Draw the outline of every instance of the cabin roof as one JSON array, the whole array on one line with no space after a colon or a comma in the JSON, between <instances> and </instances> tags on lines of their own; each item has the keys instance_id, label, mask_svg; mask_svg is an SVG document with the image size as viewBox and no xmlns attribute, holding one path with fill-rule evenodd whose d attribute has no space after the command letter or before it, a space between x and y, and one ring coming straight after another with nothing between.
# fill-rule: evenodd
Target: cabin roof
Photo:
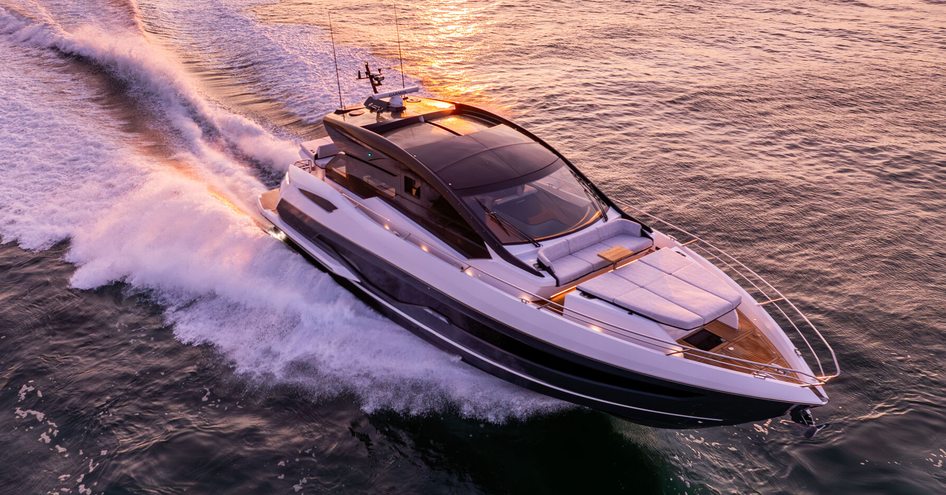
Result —
<instances>
[{"instance_id":1,"label":"cabin roof","mask_svg":"<svg viewBox=\"0 0 946 495\"><path fill-rule=\"evenodd\" d=\"M406 149L438 176L451 188L463 194L473 193L511 186L551 172L563 164L558 157L540 144L512 128L505 125L497 125L465 135L454 135Z\"/></svg>"},{"instance_id":2,"label":"cabin roof","mask_svg":"<svg viewBox=\"0 0 946 495\"><path fill-rule=\"evenodd\" d=\"M511 186L549 173L563 164L557 155L529 136L504 123L459 109L455 104L427 98L411 97L405 99L405 109L375 111L365 108L359 108L331 117L375 132L412 155L453 190L465 194Z\"/></svg>"}]
</instances>

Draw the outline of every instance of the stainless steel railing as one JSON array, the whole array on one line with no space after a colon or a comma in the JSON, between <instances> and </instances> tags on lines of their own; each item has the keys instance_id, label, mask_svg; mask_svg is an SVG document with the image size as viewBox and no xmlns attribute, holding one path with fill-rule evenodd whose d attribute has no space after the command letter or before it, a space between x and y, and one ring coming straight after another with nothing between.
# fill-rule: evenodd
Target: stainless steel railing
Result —
<instances>
[{"instance_id":1,"label":"stainless steel railing","mask_svg":"<svg viewBox=\"0 0 946 495\"><path fill-rule=\"evenodd\" d=\"M736 369L761 378L793 376L798 380L800 386L822 385L840 373L834 351L813 324L786 298L759 275L722 250L676 226L622 202L621 205L633 209L692 237L717 253L711 256L729 267L739 266L789 305L817 335L830 352L835 369L833 374L825 374L818 355L811 349L813 357L817 362L820 373L816 375L802 370L749 360L684 346L610 323L572 309L567 309L571 321L586 323L591 331L604 332L662 350L668 355L686 355L697 357L701 361ZM414 244L424 251L433 254L442 260L454 265L468 275L481 275L508 287L520 295L521 302L537 305L542 309L555 308L561 315L566 316L565 306L470 264L467 260L459 258L433 246L428 245L404 232L397 222L377 212L357 198L339 191L345 197L355 206L394 235ZM789 319L785 311L778 308L810 347L812 347L798 326ZM740 276L761 293L766 293L757 283L740 272ZM770 297L764 304L777 304ZM774 373L774 376L759 369Z\"/></svg>"},{"instance_id":2,"label":"stainless steel railing","mask_svg":"<svg viewBox=\"0 0 946 495\"><path fill-rule=\"evenodd\" d=\"M801 310L787 297L759 274L716 245L672 223L621 200L611 200L620 206L634 211L689 237L681 245L701 255L712 259L720 263L730 276L736 275L758 292L765 299L758 305L774 307L782 317L802 340L814 360L819 372L818 379L825 382L840 375L841 370L834 350L825 337ZM824 369L825 364L803 329L805 329L819 340L830 357L831 373L826 373Z\"/></svg>"}]
</instances>

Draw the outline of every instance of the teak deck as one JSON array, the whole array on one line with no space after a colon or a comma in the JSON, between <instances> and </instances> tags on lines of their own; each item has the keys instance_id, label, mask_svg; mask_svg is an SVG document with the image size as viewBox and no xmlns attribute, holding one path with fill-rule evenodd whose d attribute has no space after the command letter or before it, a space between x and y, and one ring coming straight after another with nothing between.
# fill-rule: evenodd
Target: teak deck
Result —
<instances>
[{"instance_id":1,"label":"teak deck","mask_svg":"<svg viewBox=\"0 0 946 495\"><path fill-rule=\"evenodd\" d=\"M735 329L718 321L712 322L704 327L711 332L723 338L724 343L708 351L719 355L726 356L784 368L791 368L788 363L762 331L743 314L739 313L739 328ZM729 361L719 356L702 356L698 353L686 353L685 358L743 372L756 371L770 375L774 378L787 381L801 382L793 373L781 372L767 367L733 360ZM694 347L680 339L678 343L689 348Z\"/></svg>"},{"instance_id":2,"label":"teak deck","mask_svg":"<svg viewBox=\"0 0 946 495\"><path fill-rule=\"evenodd\" d=\"M613 264L618 262L633 255L635 252L623 246L613 246L596 254L608 262Z\"/></svg>"}]
</instances>

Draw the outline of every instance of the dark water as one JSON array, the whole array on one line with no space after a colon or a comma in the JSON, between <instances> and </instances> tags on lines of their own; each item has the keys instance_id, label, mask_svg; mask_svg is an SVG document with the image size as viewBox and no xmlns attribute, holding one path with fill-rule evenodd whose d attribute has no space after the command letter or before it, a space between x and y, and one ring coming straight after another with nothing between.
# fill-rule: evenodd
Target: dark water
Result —
<instances>
[{"instance_id":1,"label":"dark water","mask_svg":"<svg viewBox=\"0 0 946 495\"><path fill-rule=\"evenodd\" d=\"M946 297L946 6L936 2L708 2L678 3L433 1L399 6L407 80L430 94L472 101L519 120L569 155L603 188L723 244L793 298L834 343L845 374L828 387L832 402L815 413L834 426L810 441L785 420L708 430L668 431L642 427L532 394L472 370L376 315L254 225L252 200L275 181L294 154L292 141L321 133L314 123L337 103L325 12L333 11L345 99L356 102L366 89L348 76L365 58L382 67L397 66L390 6L378 2L140 1L1 1L0 6L0 458L0 493L228 493L411 492L850 493L946 493L946 398L943 361ZM389 85L399 87L399 75L389 68Z\"/></svg>"}]
</instances>

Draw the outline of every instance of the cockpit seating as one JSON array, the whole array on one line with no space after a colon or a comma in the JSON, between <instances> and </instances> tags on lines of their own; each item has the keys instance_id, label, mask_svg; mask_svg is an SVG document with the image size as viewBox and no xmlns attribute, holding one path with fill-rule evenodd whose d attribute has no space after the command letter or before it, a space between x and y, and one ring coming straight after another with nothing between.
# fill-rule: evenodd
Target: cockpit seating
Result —
<instances>
[{"instance_id":1,"label":"cockpit seating","mask_svg":"<svg viewBox=\"0 0 946 495\"><path fill-rule=\"evenodd\" d=\"M558 285L566 284L594 271L607 266L611 263L598 254L612 247L621 246L635 253L653 246L653 240L643 235L639 223L623 219L613 219L598 226L588 228L544 246L538 250L538 259L555 277Z\"/></svg>"}]
</instances>

